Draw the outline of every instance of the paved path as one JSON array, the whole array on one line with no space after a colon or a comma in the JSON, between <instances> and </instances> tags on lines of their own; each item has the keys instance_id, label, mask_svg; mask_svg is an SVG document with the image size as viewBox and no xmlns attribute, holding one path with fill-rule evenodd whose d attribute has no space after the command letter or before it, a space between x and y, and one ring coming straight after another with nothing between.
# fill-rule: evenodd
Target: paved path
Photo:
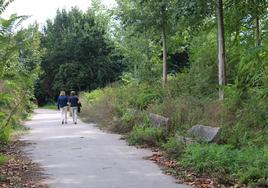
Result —
<instances>
[{"instance_id":1,"label":"paved path","mask_svg":"<svg viewBox=\"0 0 268 188\"><path fill-rule=\"evenodd\" d=\"M26 122L26 125L31 128L30 134L27 135L22 139L33 143L25 148L26 153L36 162L38 162L44 169L49 178L45 181L52 187L59 188L187 188L188 186L176 184L172 177L164 175L156 164L150 161L142 159L142 158L151 154L148 150L137 149L126 145L125 141L119 140L119 135L104 133L92 124L87 124L80 121L75 125L70 122L71 118L69 118L69 124L65 125L61 125L59 119L59 112L51 110L37 109L31 121Z\"/></svg>"}]
</instances>

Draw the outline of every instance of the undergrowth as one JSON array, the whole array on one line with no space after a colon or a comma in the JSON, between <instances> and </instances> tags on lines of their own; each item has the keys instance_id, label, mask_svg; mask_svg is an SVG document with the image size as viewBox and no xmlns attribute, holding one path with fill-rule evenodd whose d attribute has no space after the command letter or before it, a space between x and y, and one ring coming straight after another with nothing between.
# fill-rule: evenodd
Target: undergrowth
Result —
<instances>
[{"instance_id":1,"label":"undergrowth","mask_svg":"<svg viewBox=\"0 0 268 188\"><path fill-rule=\"evenodd\" d=\"M6 160L7 162L7 157L3 155L0 154L0 166L4 164L5 164Z\"/></svg>"},{"instance_id":2,"label":"undergrowth","mask_svg":"<svg viewBox=\"0 0 268 188\"><path fill-rule=\"evenodd\" d=\"M182 164L187 167L197 172L209 174L217 178L220 183L236 182L237 181L241 184L250 184L255 185L263 183L267 181L268 173L268 147L260 148L253 148L253 147L241 149L237 149L232 146L228 145L202 144L194 144L186 147L181 159Z\"/></svg>"},{"instance_id":3,"label":"undergrowth","mask_svg":"<svg viewBox=\"0 0 268 188\"><path fill-rule=\"evenodd\" d=\"M255 186L258 185L268 186L267 180L268 178L267 168L268 154L267 150L268 140L267 115L268 105L258 98L255 100L253 96L243 100L248 102L243 102L234 88L226 88L226 98L224 103L217 100L216 91L208 94L204 87L197 89L204 93L199 93L192 88L187 88L190 81L186 74L183 73L179 76L171 79L164 90L160 85L151 86L145 83L136 85L135 84L110 86L103 89L82 95L83 107L82 117L86 117L97 122L101 126L115 132L126 134L128 142L132 145L137 145L156 146L161 148L169 158L177 160L184 166L191 170L201 174L208 174L216 178L218 182L224 184L237 183ZM188 129L197 124L201 124L214 127L221 127L221 136L219 142L222 145L212 145L201 143L187 145L179 139L177 139L177 135L186 136ZM151 112L161 115L170 119L170 124L168 129L157 128L150 125L147 114Z\"/></svg>"}]
</instances>

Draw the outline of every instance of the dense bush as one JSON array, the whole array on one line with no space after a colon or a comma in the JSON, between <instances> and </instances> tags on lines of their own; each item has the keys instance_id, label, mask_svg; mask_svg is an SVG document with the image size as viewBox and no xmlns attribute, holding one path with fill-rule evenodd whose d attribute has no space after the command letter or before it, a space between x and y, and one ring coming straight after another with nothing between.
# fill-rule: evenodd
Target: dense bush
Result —
<instances>
[{"instance_id":1,"label":"dense bush","mask_svg":"<svg viewBox=\"0 0 268 188\"><path fill-rule=\"evenodd\" d=\"M23 29L15 32L16 27L23 21L24 17L13 15L7 20L0 18L1 37L0 38L0 57L1 61L0 66L0 144L7 143L11 131L15 124L19 124L22 119L26 118L28 113L30 113L34 106L33 103L34 99L33 94L35 80L37 79L39 71L39 65L41 53L40 46L40 35L37 25L31 26L27 29Z\"/></svg>"},{"instance_id":2,"label":"dense bush","mask_svg":"<svg viewBox=\"0 0 268 188\"><path fill-rule=\"evenodd\" d=\"M162 147L168 156L169 157L172 159L179 159L179 158L182 154L184 151L185 147L185 143L179 141L174 137L170 137L167 142L162 144Z\"/></svg>"}]
</instances>

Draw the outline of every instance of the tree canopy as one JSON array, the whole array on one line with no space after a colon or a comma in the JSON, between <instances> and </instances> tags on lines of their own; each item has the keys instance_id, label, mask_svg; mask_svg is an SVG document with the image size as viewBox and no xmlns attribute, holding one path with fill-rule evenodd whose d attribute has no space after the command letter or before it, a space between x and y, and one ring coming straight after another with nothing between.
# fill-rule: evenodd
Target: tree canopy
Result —
<instances>
[{"instance_id":1,"label":"tree canopy","mask_svg":"<svg viewBox=\"0 0 268 188\"><path fill-rule=\"evenodd\" d=\"M65 9L57 11L57 14L54 20L48 20L47 25L43 28L43 32L41 45L45 52L41 65L43 72L39 81L43 88L39 88L35 91L46 91L46 94L51 97L55 96L60 90L75 90L77 91L90 90L102 87L117 80L124 67L120 57L114 53L114 45L107 34L105 29L108 27L105 15L103 15L103 19L99 19L102 15L98 15L94 9L89 8L87 12L84 13L77 8L73 8L68 13Z\"/></svg>"}]
</instances>

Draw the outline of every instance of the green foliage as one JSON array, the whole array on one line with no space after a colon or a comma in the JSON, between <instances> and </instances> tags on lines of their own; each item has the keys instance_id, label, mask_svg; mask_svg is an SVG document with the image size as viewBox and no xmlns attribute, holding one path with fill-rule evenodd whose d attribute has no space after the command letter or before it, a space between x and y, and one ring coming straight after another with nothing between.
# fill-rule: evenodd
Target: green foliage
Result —
<instances>
[{"instance_id":1,"label":"green foliage","mask_svg":"<svg viewBox=\"0 0 268 188\"><path fill-rule=\"evenodd\" d=\"M163 140L163 130L160 128L147 127L137 126L137 125L133 127L133 131L130 134L128 138L129 143L132 145L144 145L155 146L159 146Z\"/></svg>"},{"instance_id":2,"label":"green foliage","mask_svg":"<svg viewBox=\"0 0 268 188\"><path fill-rule=\"evenodd\" d=\"M7 157L4 156L0 154L0 167L2 165L7 161Z\"/></svg>"},{"instance_id":3,"label":"green foliage","mask_svg":"<svg viewBox=\"0 0 268 188\"><path fill-rule=\"evenodd\" d=\"M38 76L40 59L42 53L40 49L40 34L38 31L38 25L33 25L26 29L18 30L18 25L28 17L14 15L7 19L0 18L0 69L0 142L1 144L5 144L9 141L10 134L15 125L19 123L22 119L26 118L28 113L32 110L33 106L32 101L34 100L33 93L33 85ZM1 1L0 8L2 12L11 1Z\"/></svg>"},{"instance_id":4,"label":"green foliage","mask_svg":"<svg viewBox=\"0 0 268 188\"><path fill-rule=\"evenodd\" d=\"M224 177L226 182L230 181L234 181L238 179L242 184L257 183L263 179L268 178L267 164L268 166L268 152L267 148L251 148L239 150L229 145L214 145L196 144L187 146L187 147L182 157L181 161L183 165L190 168L195 171L203 173L208 173L216 177L222 181L224 181Z\"/></svg>"},{"instance_id":5,"label":"green foliage","mask_svg":"<svg viewBox=\"0 0 268 188\"><path fill-rule=\"evenodd\" d=\"M109 21L108 13L95 1L92 6L84 13L77 8L73 8L69 11L63 10L57 12L57 14L53 21L52 20L48 20L43 32L41 45L45 49L45 53L42 59L41 67L43 71L37 86L41 90L36 92L36 96L39 101L44 101L46 97L53 99L58 93L61 90L71 91L72 90L79 91L92 90L106 85L117 80L124 68L123 62L121 57L114 53L114 45L107 33L107 29Z\"/></svg>"},{"instance_id":6,"label":"green foliage","mask_svg":"<svg viewBox=\"0 0 268 188\"><path fill-rule=\"evenodd\" d=\"M87 103L91 104L97 102L103 95L104 91L100 89L97 89L89 93L85 93L85 98L86 96Z\"/></svg>"},{"instance_id":7,"label":"green foliage","mask_svg":"<svg viewBox=\"0 0 268 188\"><path fill-rule=\"evenodd\" d=\"M136 113L135 115L135 111L128 109L123 115L121 118L121 121L124 123L128 123L132 122L135 117Z\"/></svg>"},{"instance_id":8,"label":"green foliage","mask_svg":"<svg viewBox=\"0 0 268 188\"><path fill-rule=\"evenodd\" d=\"M166 143L162 144L162 147L167 154L171 159L179 159L179 158L182 154L185 148L186 147L184 143L179 141L179 140L174 137L170 137Z\"/></svg>"},{"instance_id":9,"label":"green foliage","mask_svg":"<svg viewBox=\"0 0 268 188\"><path fill-rule=\"evenodd\" d=\"M6 128L1 128L0 131L0 145L3 145L8 143L10 138L11 132L11 128L9 127L4 127Z\"/></svg>"},{"instance_id":10,"label":"green foliage","mask_svg":"<svg viewBox=\"0 0 268 188\"><path fill-rule=\"evenodd\" d=\"M159 88L155 87L149 87L145 85L144 86L140 86L140 87L138 90L135 94L132 94L132 96L129 102L130 104L130 106L132 106L135 108L141 109L142 110L147 108L149 104L156 102L161 101L162 96L162 92Z\"/></svg>"}]
</instances>

